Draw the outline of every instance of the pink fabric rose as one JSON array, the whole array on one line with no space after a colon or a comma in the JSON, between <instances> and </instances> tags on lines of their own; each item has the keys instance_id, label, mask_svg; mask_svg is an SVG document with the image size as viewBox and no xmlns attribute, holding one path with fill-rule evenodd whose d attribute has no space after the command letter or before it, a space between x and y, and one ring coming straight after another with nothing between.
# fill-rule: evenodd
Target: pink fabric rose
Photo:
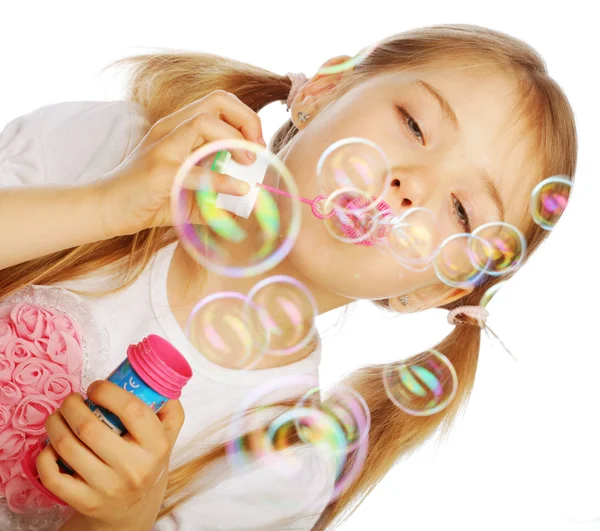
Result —
<instances>
[{"instance_id":1,"label":"pink fabric rose","mask_svg":"<svg viewBox=\"0 0 600 531\"><path fill-rule=\"evenodd\" d=\"M65 373L65 368L58 364L50 361L45 361L41 359L33 358L17 365L13 374L13 380L20 388L24 394L38 394L43 392L44 385L48 379L52 374Z\"/></svg>"},{"instance_id":2,"label":"pink fabric rose","mask_svg":"<svg viewBox=\"0 0 600 531\"><path fill-rule=\"evenodd\" d=\"M78 391L80 380L75 375L65 374L54 374L49 377L44 384L43 389L43 394L50 399L59 402L63 400L67 396L72 393Z\"/></svg>"},{"instance_id":3,"label":"pink fabric rose","mask_svg":"<svg viewBox=\"0 0 600 531\"><path fill-rule=\"evenodd\" d=\"M13 459L9 460L4 460L0 461L0 496L5 496L5 491L6 483L13 477L18 473L22 472L22 469L20 465L20 461L17 459Z\"/></svg>"},{"instance_id":4,"label":"pink fabric rose","mask_svg":"<svg viewBox=\"0 0 600 531\"><path fill-rule=\"evenodd\" d=\"M14 406L18 404L22 398L22 391L17 385L12 382L0 382L0 405L7 406Z\"/></svg>"},{"instance_id":5,"label":"pink fabric rose","mask_svg":"<svg viewBox=\"0 0 600 531\"><path fill-rule=\"evenodd\" d=\"M0 318L0 354L4 353L8 342L16 337L16 333L12 323L9 318Z\"/></svg>"},{"instance_id":6,"label":"pink fabric rose","mask_svg":"<svg viewBox=\"0 0 600 531\"><path fill-rule=\"evenodd\" d=\"M81 347L77 340L67 333L62 331L55 331L50 335L49 339L47 352L51 360L66 367L67 371L72 374L79 372L81 370L83 362L83 356Z\"/></svg>"},{"instance_id":7,"label":"pink fabric rose","mask_svg":"<svg viewBox=\"0 0 600 531\"><path fill-rule=\"evenodd\" d=\"M18 335L23 338L28 339L32 341L41 337L47 334L48 323L53 315L51 312L33 304L23 302L15 305L10 312L10 316L16 328Z\"/></svg>"},{"instance_id":8,"label":"pink fabric rose","mask_svg":"<svg viewBox=\"0 0 600 531\"><path fill-rule=\"evenodd\" d=\"M53 332L57 331L61 331L66 333L70 335L81 345L81 336L75 324L67 315L60 313L53 316L48 323L48 336L50 336Z\"/></svg>"},{"instance_id":9,"label":"pink fabric rose","mask_svg":"<svg viewBox=\"0 0 600 531\"><path fill-rule=\"evenodd\" d=\"M14 428L24 433L35 435L41 435L45 432L44 424L47 417L59 407L58 403L40 394L38 395L32 395L24 397L16 407L12 421Z\"/></svg>"},{"instance_id":10,"label":"pink fabric rose","mask_svg":"<svg viewBox=\"0 0 600 531\"><path fill-rule=\"evenodd\" d=\"M16 363L19 363L27 360L33 357L39 356L39 352L34 343L28 340L20 338L14 338L6 345L5 354L6 358Z\"/></svg>"},{"instance_id":11,"label":"pink fabric rose","mask_svg":"<svg viewBox=\"0 0 600 531\"><path fill-rule=\"evenodd\" d=\"M0 461L7 459L15 459L21 451L25 443L26 436L22 431L12 428L8 428L1 433L0 434Z\"/></svg>"},{"instance_id":12,"label":"pink fabric rose","mask_svg":"<svg viewBox=\"0 0 600 531\"><path fill-rule=\"evenodd\" d=\"M10 360L0 355L0 382L7 382L11 381L12 374L14 370L15 364Z\"/></svg>"},{"instance_id":13,"label":"pink fabric rose","mask_svg":"<svg viewBox=\"0 0 600 531\"><path fill-rule=\"evenodd\" d=\"M0 433L12 425L12 413L11 408L4 406L0 405Z\"/></svg>"},{"instance_id":14,"label":"pink fabric rose","mask_svg":"<svg viewBox=\"0 0 600 531\"><path fill-rule=\"evenodd\" d=\"M29 510L33 509L37 504L39 496L39 492L26 477L24 474L19 474L8 481L5 488L5 495L9 508L14 512L20 514L25 514Z\"/></svg>"}]
</instances>

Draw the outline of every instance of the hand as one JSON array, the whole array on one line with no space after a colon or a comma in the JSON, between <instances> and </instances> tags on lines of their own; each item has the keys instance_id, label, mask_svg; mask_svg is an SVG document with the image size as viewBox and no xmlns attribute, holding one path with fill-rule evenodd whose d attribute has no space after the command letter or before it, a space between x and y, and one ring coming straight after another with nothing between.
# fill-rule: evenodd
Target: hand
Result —
<instances>
[{"instance_id":1,"label":"hand","mask_svg":"<svg viewBox=\"0 0 600 531\"><path fill-rule=\"evenodd\" d=\"M119 416L129 433L120 437L95 416L77 393L69 395L58 410L47 418L45 425L51 443L37 457L37 468L41 482L47 489L70 505L78 513L73 518L78 520L77 528L88 531L121 530L133 531L150 529L159 511L165 492L168 474L167 470L170 455L184 420L183 408L178 400L169 400L157 414L138 398L113 383L104 380L92 383L87 391L89 399ZM56 461L60 457L76 472L73 476L61 473Z\"/></svg>"},{"instance_id":2,"label":"hand","mask_svg":"<svg viewBox=\"0 0 600 531\"><path fill-rule=\"evenodd\" d=\"M135 233L147 228L172 225L171 203L170 198L173 181L180 166L192 152L207 142L228 139L244 139L266 146L262 133L261 121L256 113L232 94L221 90L216 90L203 98L192 103L155 123L144 138L127 159L92 187L99 200L104 229L108 237ZM213 172L208 168L196 167L183 184L185 189L196 190L201 178L209 178L214 191L239 196L245 195L250 189L248 184L229 176ZM189 221L198 224L202 222L191 192L189 203L186 207ZM241 164L252 164L255 160L255 154L249 159L246 151L234 150L231 157Z\"/></svg>"}]
</instances>

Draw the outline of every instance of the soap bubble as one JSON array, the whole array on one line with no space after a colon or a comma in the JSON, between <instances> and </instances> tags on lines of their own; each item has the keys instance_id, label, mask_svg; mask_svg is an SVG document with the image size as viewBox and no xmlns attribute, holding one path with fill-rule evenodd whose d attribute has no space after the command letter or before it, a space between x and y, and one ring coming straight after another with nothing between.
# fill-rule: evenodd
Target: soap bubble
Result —
<instances>
[{"instance_id":1,"label":"soap bubble","mask_svg":"<svg viewBox=\"0 0 600 531\"><path fill-rule=\"evenodd\" d=\"M428 416L439 412L446 408L456 394L458 381L456 371L448 358L433 348L421 356L407 363L399 363L388 366L383 372L383 381L386 392L390 400L398 407L409 414L417 416Z\"/></svg>"},{"instance_id":2,"label":"soap bubble","mask_svg":"<svg viewBox=\"0 0 600 531\"><path fill-rule=\"evenodd\" d=\"M316 387L307 392L298 403L297 407L301 409L316 409L325 413L336 425L342 428L343 437L335 440L314 427L312 420L310 416L298 418L295 423L298 435L302 441L312 444L321 444L327 442L326 450L335 458L338 465L337 478L333 494L332 500L336 499L350 486L362 469L368 448L368 439L371 422L371 416L367 403L359 393L350 387L339 383L331 391L325 399L321 399L320 390Z\"/></svg>"},{"instance_id":3,"label":"soap bubble","mask_svg":"<svg viewBox=\"0 0 600 531\"><path fill-rule=\"evenodd\" d=\"M257 275L274 267L289 253L299 233L301 212L297 188L293 178L286 166L274 155L259 145L244 140L228 139L205 144L189 156L179 169L172 188L171 201L174 228L185 250L198 262L208 269L222 275L232 277L247 277ZM226 194L218 193L209 170L218 173L235 173L246 176L253 188L244 198L256 201L247 218L243 212L235 217L223 207L227 201L242 199ZM245 166L232 160L230 152L254 153L257 160L251 165ZM285 198L253 185L264 175L264 184L271 184L291 195ZM199 214L203 220L201 225L195 217Z\"/></svg>"},{"instance_id":4,"label":"soap bubble","mask_svg":"<svg viewBox=\"0 0 600 531\"><path fill-rule=\"evenodd\" d=\"M361 196L366 203L360 206L354 205L357 214L375 209L378 202L382 201L391 185L391 168L384 152L377 144L362 138L352 137L336 141L324 151L317 164L316 175L317 183L322 194L328 197L342 189L359 193L364 192ZM337 206L344 208L342 204Z\"/></svg>"},{"instance_id":5,"label":"soap bubble","mask_svg":"<svg viewBox=\"0 0 600 531\"><path fill-rule=\"evenodd\" d=\"M375 43L364 48L352 58L340 63L322 67L317 72L317 74L325 75L334 74L352 69L366 59L377 47L379 43Z\"/></svg>"},{"instance_id":6,"label":"soap bubble","mask_svg":"<svg viewBox=\"0 0 600 531\"><path fill-rule=\"evenodd\" d=\"M292 482L297 474L305 474L307 463L297 452L299 445L314 447L335 469L336 483L330 495L333 500L347 489L362 467L368 447L368 431L370 424L370 415L364 399L355 391L345 386L336 387L329 398L321 402L318 380L314 376L296 375L273 379L247 393L229 426L229 441L226 445L227 459L232 467L241 468L258 460L276 475ZM315 461L313 465L317 471L321 468ZM275 407L264 407L271 404L279 404Z\"/></svg>"},{"instance_id":7,"label":"soap bubble","mask_svg":"<svg viewBox=\"0 0 600 531\"><path fill-rule=\"evenodd\" d=\"M430 267L432 262L435 257L441 243L441 237L436 217L432 212L424 208L416 207L408 210L401 216L393 219L390 223L385 242L386 247L399 262L408 269L422 271Z\"/></svg>"},{"instance_id":8,"label":"soap bubble","mask_svg":"<svg viewBox=\"0 0 600 531\"><path fill-rule=\"evenodd\" d=\"M482 297L480 301L479 305L485 308L496 294L501 289L506 285L507 281L502 282L498 282L488 289Z\"/></svg>"},{"instance_id":9,"label":"soap bubble","mask_svg":"<svg viewBox=\"0 0 600 531\"><path fill-rule=\"evenodd\" d=\"M552 230L562 215L567 205L571 193L572 181L565 176L554 176L546 179L538 184L532 191L530 203L530 213L535 223L546 230Z\"/></svg>"},{"instance_id":10,"label":"soap bubble","mask_svg":"<svg viewBox=\"0 0 600 531\"><path fill-rule=\"evenodd\" d=\"M320 390L316 387L305 393L298 403L297 407L319 407L337 420L344 430L344 437L346 441L347 451L353 451L368 438L371 421L369 408L363 397L356 391L350 387L342 384L337 384L330 392L325 400L321 401ZM306 442L310 442L312 435L305 431L302 423L298 421L297 425L300 438Z\"/></svg>"},{"instance_id":11,"label":"soap bubble","mask_svg":"<svg viewBox=\"0 0 600 531\"><path fill-rule=\"evenodd\" d=\"M527 245L523 234L515 227L507 223L499 222L491 222L480 226L472 233L474 237L470 240L473 263L480 271L492 276L499 276L517 270L524 258Z\"/></svg>"},{"instance_id":12,"label":"soap bubble","mask_svg":"<svg viewBox=\"0 0 600 531\"><path fill-rule=\"evenodd\" d=\"M255 285L248 294L248 302L254 307L258 308L259 314L270 336L267 353L271 355L285 355L294 353L305 347L315 335L316 329L315 319L318 313L316 302L312 294L302 283L291 277L281 275L266 278Z\"/></svg>"},{"instance_id":13,"label":"soap bubble","mask_svg":"<svg viewBox=\"0 0 600 531\"><path fill-rule=\"evenodd\" d=\"M204 359L221 366L234 369L250 369L258 363L266 351L270 340L270 334L260 318L259 309L243 295L237 292L220 292L204 298L195 306L190 315L186 324L185 333L192 345Z\"/></svg>"},{"instance_id":14,"label":"soap bubble","mask_svg":"<svg viewBox=\"0 0 600 531\"><path fill-rule=\"evenodd\" d=\"M493 250L489 242L478 236L466 232L448 237L442 244L433 261L436 274L441 281L450 286L462 288L473 286L485 276L484 270L479 266L481 259L492 256ZM480 252L479 256L474 255L474 248Z\"/></svg>"},{"instance_id":15,"label":"soap bubble","mask_svg":"<svg viewBox=\"0 0 600 531\"><path fill-rule=\"evenodd\" d=\"M303 464L293 451L293 439L291 429L302 415L307 419L311 417L320 430L329 431L334 440L343 440L343 431L341 426L333 424L322 412L313 413L308 407L297 413L291 414L299 398L309 391L318 387L317 377L297 374L272 379L246 393L237 411L232 415L229 427L229 442L226 446L226 453L230 465L235 468L242 468L251 463L260 460L280 476L288 478L300 471ZM273 404L283 404L273 407L267 407ZM245 435L252 432L251 438Z\"/></svg>"},{"instance_id":16,"label":"soap bubble","mask_svg":"<svg viewBox=\"0 0 600 531\"><path fill-rule=\"evenodd\" d=\"M334 238L345 243L351 243L365 245L372 245L385 236L387 228L380 223L387 212L387 204L383 201L375 204L372 197L368 196L366 192L351 188L343 188L329 195L324 201L323 211L326 216L323 222L326 229ZM363 206L368 204L375 207L365 212Z\"/></svg>"}]
</instances>

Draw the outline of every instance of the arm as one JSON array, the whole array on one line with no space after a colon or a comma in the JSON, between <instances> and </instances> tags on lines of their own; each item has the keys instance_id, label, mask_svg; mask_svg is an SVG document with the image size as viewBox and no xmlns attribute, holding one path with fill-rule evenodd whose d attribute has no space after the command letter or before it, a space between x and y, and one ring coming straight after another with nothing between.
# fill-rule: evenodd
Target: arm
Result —
<instances>
[{"instance_id":1,"label":"arm","mask_svg":"<svg viewBox=\"0 0 600 531\"><path fill-rule=\"evenodd\" d=\"M61 250L112 237L103 226L100 214L99 194L93 184L83 186L21 187L0 189L0 231L0 270L36 258Z\"/></svg>"},{"instance_id":2,"label":"arm","mask_svg":"<svg viewBox=\"0 0 600 531\"><path fill-rule=\"evenodd\" d=\"M0 250L0 270L47 254L115 236L105 230L98 212L97 179L108 174L122 162L145 134L149 126L141 106L125 101L110 102L67 102L46 106L12 120L0 132Z\"/></svg>"}]
</instances>

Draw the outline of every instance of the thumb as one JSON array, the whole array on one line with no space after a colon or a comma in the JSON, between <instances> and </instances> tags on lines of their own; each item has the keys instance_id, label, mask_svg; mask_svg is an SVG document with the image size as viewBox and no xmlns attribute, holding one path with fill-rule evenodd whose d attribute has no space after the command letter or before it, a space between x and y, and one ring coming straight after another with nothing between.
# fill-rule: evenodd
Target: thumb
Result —
<instances>
[{"instance_id":1,"label":"thumb","mask_svg":"<svg viewBox=\"0 0 600 531\"><path fill-rule=\"evenodd\" d=\"M164 427L172 449L173 448L184 422L185 418L184 411L180 401L178 400L169 400L160 410L157 415Z\"/></svg>"}]
</instances>

